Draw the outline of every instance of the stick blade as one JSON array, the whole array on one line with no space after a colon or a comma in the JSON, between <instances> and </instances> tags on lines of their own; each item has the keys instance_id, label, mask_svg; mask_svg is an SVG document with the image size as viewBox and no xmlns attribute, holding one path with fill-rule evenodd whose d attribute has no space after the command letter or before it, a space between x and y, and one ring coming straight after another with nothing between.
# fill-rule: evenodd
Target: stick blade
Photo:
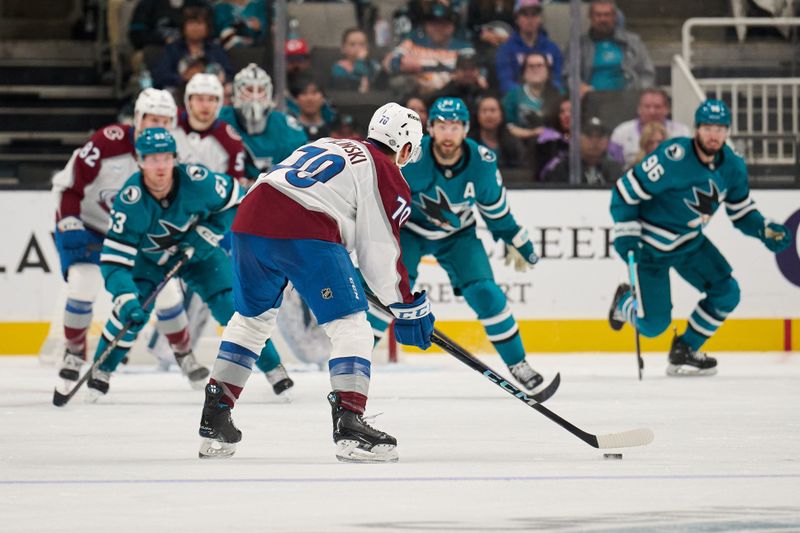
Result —
<instances>
[{"instance_id":1,"label":"stick blade","mask_svg":"<svg viewBox=\"0 0 800 533\"><path fill-rule=\"evenodd\" d=\"M54 406L61 407L65 405L69 401L70 397L67 395L61 393L56 389L54 389L53 394L53 398L52 402Z\"/></svg>"},{"instance_id":2,"label":"stick blade","mask_svg":"<svg viewBox=\"0 0 800 533\"><path fill-rule=\"evenodd\" d=\"M615 433L597 436L597 448L604 449L643 446L651 443L654 439L654 434L652 430L647 428L640 428L619 433Z\"/></svg>"}]
</instances>

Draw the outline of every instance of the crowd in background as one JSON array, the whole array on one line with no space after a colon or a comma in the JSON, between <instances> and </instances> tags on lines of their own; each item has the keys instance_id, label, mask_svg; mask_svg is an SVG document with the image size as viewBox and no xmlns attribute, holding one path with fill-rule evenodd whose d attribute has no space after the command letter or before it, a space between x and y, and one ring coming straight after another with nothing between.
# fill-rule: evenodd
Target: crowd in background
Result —
<instances>
[{"instance_id":1,"label":"crowd in background","mask_svg":"<svg viewBox=\"0 0 800 533\"><path fill-rule=\"evenodd\" d=\"M312 67L312 52L296 23L290 25L285 48L287 63L288 111L302 125L310 139L328 136L360 138L364 125L345 112L339 114L327 97L330 91L368 92L375 90L387 91L391 98L426 115L426 108L438 97L448 95L463 98L472 113L469 136L495 152L502 168L530 169L530 182L569 182L570 104L568 92L569 49L562 50L550 37L542 22L542 0L411 0L392 18L393 39L386 35L387 24L367 1L356 0L359 24L341 34L341 56L322 73ZM663 139L689 133L689 127L669 121L669 96L654 86L654 66L640 37L625 28L624 17L613 0L590 0L588 30L580 37L580 94L640 91L637 118L617 125L585 112L579 144L583 168L581 182L593 185L609 185ZM180 104L184 85L197 71L219 75L229 99L234 72L227 54L232 48L264 45L270 37L272 21L265 0L139 0L129 30L130 41L137 50L153 44L164 48L151 67L134 62L135 79L140 86L169 89Z\"/></svg>"}]
</instances>

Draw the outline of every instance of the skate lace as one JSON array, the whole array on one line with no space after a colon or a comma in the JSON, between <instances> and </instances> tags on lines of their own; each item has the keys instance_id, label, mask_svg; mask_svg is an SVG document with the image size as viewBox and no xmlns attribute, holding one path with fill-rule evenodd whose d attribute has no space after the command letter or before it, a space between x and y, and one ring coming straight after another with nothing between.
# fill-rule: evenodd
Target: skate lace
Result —
<instances>
[{"instance_id":1,"label":"skate lace","mask_svg":"<svg viewBox=\"0 0 800 533\"><path fill-rule=\"evenodd\" d=\"M380 412L375 414L367 416L362 415L360 416L361 420L364 424L365 425L371 429L377 431L371 424L372 423L376 420L378 416L379 416L385 413L381 412Z\"/></svg>"}]
</instances>

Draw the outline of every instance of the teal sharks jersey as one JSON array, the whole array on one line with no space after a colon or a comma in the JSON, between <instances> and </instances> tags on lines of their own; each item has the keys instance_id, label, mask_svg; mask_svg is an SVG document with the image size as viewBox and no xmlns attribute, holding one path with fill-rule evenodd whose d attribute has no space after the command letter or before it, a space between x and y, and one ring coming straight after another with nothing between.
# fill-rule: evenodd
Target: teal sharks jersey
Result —
<instances>
[{"instance_id":1,"label":"teal sharks jersey","mask_svg":"<svg viewBox=\"0 0 800 533\"><path fill-rule=\"evenodd\" d=\"M640 233L641 240L659 253L690 250L702 240L697 238L718 208L724 203L728 214L735 226L748 235L754 235L763 224L764 220L750 195L745 161L726 144L717 154L713 163L706 165L698 159L692 138L681 137L667 140L624 175L618 179L612 194L611 213L615 223L615 235Z\"/></svg>"},{"instance_id":2,"label":"teal sharks jersey","mask_svg":"<svg viewBox=\"0 0 800 533\"><path fill-rule=\"evenodd\" d=\"M454 167L443 167L437 163L432 151L432 139L426 135L422 141L420 160L406 166L401 170L410 187L412 198L412 211L405 228L414 233L431 240L444 239L476 224L473 206L478 209L494 237L510 243L514 236L520 228L511 213L501 175L497 167L496 156L491 150L468 138L462 144L463 156Z\"/></svg>"},{"instance_id":3,"label":"teal sharks jersey","mask_svg":"<svg viewBox=\"0 0 800 533\"><path fill-rule=\"evenodd\" d=\"M167 197L158 200L150 194L144 184L141 172L132 175L121 188L115 199L110 215L109 229L104 242L101 254L101 270L106 281L106 287L113 296L125 293L137 293L131 271L138 261L146 260L158 265L169 265L177 260L179 245L189 231L196 231L207 240L220 238L229 229L243 193L237 181L224 174L215 173L200 165L178 164L174 170L174 185Z\"/></svg>"},{"instance_id":4,"label":"teal sharks jersey","mask_svg":"<svg viewBox=\"0 0 800 533\"><path fill-rule=\"evenodd\" d=\"M307 136L301 125L292 117L277 110L273 110L269 112L265 129L261 134L255 135L248 134L246 130L239 122L233 107L225 105L221 110L219 118L231 125L242 138L247 156L246 161L245 176L251 179L255 179L263 172L268 172L274 165L292 154L294 150L308 142Z\"/></svg>"}]
</instances>

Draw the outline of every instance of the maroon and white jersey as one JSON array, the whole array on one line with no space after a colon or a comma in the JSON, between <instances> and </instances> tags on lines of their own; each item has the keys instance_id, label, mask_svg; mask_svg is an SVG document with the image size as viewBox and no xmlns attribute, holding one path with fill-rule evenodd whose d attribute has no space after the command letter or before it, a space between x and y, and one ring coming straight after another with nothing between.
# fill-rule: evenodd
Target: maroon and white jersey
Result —
<instances>
[{"instance_id":1,"label":"maroon and white jersey","mask_svg":"<svg viewBox=\"0 0 800 533\"><path fill-rule=\"evenodd\" d=\"M242 139L232 126L222 120L218 120L207 130L203 132L197 132L189 125L186 110L178 115L178 124L175 130L171 132L175 139L177 146L179 163L200 164L214 172L226 174L237 180L244 177L245 165L245 153Z\"/></svg>"},{"instance_id":2,"label":"maroon and white jersey","mask_svg":"<svg viewBox=\"0 0 800 533\"><path fill-rule=\"evenodd\" d=\"M136 158L134 143L134 128L120 124L112 124L97 131L83 147L74 151L65 168L53 176L53 191L56 196L57 208L56 221L72 216L81 219L85 226L103 234L107 231L110 210L117 192L129 177L139 170Z\"/></svg>"},{"instance_id":3,"label":"maroon and white jersey","mask_svg":"<svg viewBox=\"0 0 800 533\"><path fill-rule=\"evenodd\" d=\"M407 272L401 260L399 230L411 214L410 190L399 169L373 145L345 139L323 138L299 148L269 172L262 174L248 192L239 208L232 227L234 232L284 239L313 239L340 243L350 252L355 252L360 270L370 288L385 305L412 301Z\"/></svg>"}]
</instances>

